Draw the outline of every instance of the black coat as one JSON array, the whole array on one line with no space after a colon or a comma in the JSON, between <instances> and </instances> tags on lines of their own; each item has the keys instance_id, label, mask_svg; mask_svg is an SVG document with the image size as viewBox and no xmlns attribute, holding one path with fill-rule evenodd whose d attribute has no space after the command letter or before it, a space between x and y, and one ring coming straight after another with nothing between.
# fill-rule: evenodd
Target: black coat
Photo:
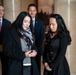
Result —
<instances>
[{"instance_id":1,"label":"black coat","mask_svg":"<svg viewBox=\"0 0 76 75\"><path fill-rule=\"evenodd\" d=\"M53 71L49 72L45 70L44 71L44 75L70 75L69 67L67 61L65 57L66 51L68 44L68 36L64 34L60 34L62 35L57 35L53 38L47 38L47 39L44 50L43 55L43 63L46 62L47 62L52 70Z\"/></svg>"},{"instance_id":2,"label":"black coat","mask_svg":"<svg viewBox=\"0 0 76 75\"><path fill-rule=\"evenodd\" d=\"M9 28L7 32L6 33L4 40L3 44L4 42L4 54L9 57L8 70L8 74L6 75L23 75L23 59L25 58L25 54L22 50L21 48L21 44L19 36L16 30L14 29ZM34 58L31 58L32 68L32 72L34 73L30 75L39 75L38 72L37 66ZM26 73L26 75L27 75L27 74Z\"/></svg>"},{"instance_id":3,"label":"black coat","mask_svg":"<svg viewBox=\"0 0 76 75\"><path fill-rule=\"evenodd\" d=\"M4 33L6 30L11 24L11 22L6 19L3 18L2 21L2 25L0 35L0 44L3 44L3 37Z\"/></svg>"},{"instance_id":4,"label":"black coat","mask_svg":"<svg viewBox=\"0 0 76 75\"><path fill-rule=\"evenodd\" d=\"M2 24L0 34L0 45L3 45L3 42L4 34L7 28L9 28L9 27L11 24L12 23L8 20L4 18L2 18ZM0 53L0 57L2 65L2 75L6 75L7 70L7 66L8 58L7 57L3 55L3 49Z\"/></svg>"}]
</instances>

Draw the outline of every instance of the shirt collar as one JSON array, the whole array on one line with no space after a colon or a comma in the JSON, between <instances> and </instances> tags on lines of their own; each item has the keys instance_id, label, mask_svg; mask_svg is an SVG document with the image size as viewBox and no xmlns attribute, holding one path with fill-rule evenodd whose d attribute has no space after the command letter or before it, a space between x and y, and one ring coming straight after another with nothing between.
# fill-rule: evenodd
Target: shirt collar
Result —
<instances>
[{"instance_id":1,"label":"shirt collar","mask_svg":"<svg viewBox=\"0 0 76 75\"><path fill-rule=\"evenodd\" d=\"M35 20L35 18L34 18L31 20Z\"/></svg>"},{"instance_id":2,"label":"shirt collar","mask_svg":"<svg viewBox=\"0 0 76 75\"><path fill-rule=\"evenodd\" d=\"M2 22L2 18L0 18L1 20L1 24Z\"/></svg>"}]
</instances>

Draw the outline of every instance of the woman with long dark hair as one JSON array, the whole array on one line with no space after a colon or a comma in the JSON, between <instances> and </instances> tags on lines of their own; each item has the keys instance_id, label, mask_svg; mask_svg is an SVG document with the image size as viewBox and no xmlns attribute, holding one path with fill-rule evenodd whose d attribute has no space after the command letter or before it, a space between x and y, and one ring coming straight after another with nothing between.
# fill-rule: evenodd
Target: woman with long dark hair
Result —
<instances>
[{"instance_id":1,"label":"woman with long dark hair","mask_svg":"<svg viewBox=\"0 0 76 75\"><path fill-rule=\"evenodd\" d=\"M49 18L49 31L47 35L46 36L46 43L44 47L43 57L44 71L44 75L70 75L70 71L69 68L68 63L65 56L67 48L68 45L71 44L71 39L70 34L67 28L66 27L65 23L62 17L58 14L51 14Z\"/></svg>"},{"instance_id":2,"label":"woman with long dark hair","mask_svg":"<svg viewBox=\"0 0 76 75\"><path fill-rule=\"evenodd\" d=\"M33 31L31 25L32 24L31 21L31 16L26 12L21 12L16 19L8 29L5 34L4 37L4 54L8 57L9 57L8 67L8 71L7 75L39 75L35 59L35 57L37 54L37 50L35 46L34 45L34 38L32 33Z\"/></svg>"}]
</instances>

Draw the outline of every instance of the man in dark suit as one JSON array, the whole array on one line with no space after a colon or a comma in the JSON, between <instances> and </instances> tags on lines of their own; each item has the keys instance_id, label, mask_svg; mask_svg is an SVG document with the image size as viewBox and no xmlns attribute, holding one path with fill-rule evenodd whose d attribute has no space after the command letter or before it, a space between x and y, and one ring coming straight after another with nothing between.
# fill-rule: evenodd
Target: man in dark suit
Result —
<instances>
[{"instance_id":1,"label":"man in dark suit","mask_svg":"<svg viewBox=\"0 0 76 75\"><path fill-rule=\"evenodd\" d=\"M11 23L11 22L3 18L4 12L4 8L1 4L0 7L0 56L2 67L2 75L6 75L7 69L7 63L8 61L7 56L6 58L3 54L3 37L4 33Z\"/></svg>"},{"instance_id":2,"label":"man in dark suit","mask_svg":"<svg viewBox=\"0 0 76 75\"><path fill-rule=\"evenodd\" d=\"M36 46L38 50L38 54L36 58L37 63L40 75L41 75L41 56L43 51L42 47L44 39L44 28L43 21L37 18L36 17L37 12L37 8L35 4L30 4L28 7L28 12L31 16L33 21L33 26L35 39L35 46Z\"/></svg>"}]
</instances>

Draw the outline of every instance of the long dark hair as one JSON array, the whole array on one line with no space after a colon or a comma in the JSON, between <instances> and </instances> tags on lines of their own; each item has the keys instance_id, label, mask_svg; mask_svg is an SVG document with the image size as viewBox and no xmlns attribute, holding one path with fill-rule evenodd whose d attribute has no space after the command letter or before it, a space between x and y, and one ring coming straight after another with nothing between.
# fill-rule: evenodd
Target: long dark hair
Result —
<instances>
[{"instance_id":1,"label":"long dark hair","mask_svg":"<svg viewBox=\"0 0 76 75\"><path fill-rule=\"evenodd\" d=\"M56 14L52 14L49 16L49 20L51 18L55 18L58 26L57 30L58 34L62 34L67 35L69 40L68 41L69 45L71 42L71 40L70 33L67 28L65 24L64 19L60 16L62 15ZM51 32L51 31L50 30L50 32Z\"/></svg>"},{"instance_id":2,"label":"long dark hair","mask_svg":"<svg viewBox=\"0 0 76 75\"><path fill-rule=\"evenodd\" d=\"M16 31L18 29L22 29L23 21L26 16L29 16L31 20L30 27L30 28L33 33L32 23L32 19L30 15L26 12L24 11L25 12L21 12L17 17L15 21L13 22L11 26L14 27L15 27Z\"/></svg>"}]
</instances>

